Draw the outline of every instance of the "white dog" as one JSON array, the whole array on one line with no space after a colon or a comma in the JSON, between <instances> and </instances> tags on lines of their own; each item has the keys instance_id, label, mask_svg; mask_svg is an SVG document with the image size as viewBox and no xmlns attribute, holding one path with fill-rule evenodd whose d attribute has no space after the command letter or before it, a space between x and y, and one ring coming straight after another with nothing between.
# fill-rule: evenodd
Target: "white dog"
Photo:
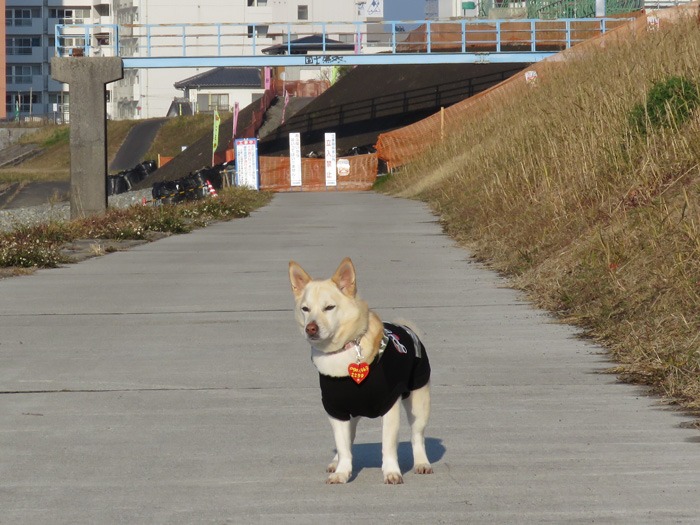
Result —
<instances>
[{"instance_id":1,"label":"white dog","mask_svg":"<svg viewBox=\"0 0 700 525\"><path fill-rule=\"evenodd\" d=\"M352 475L352 448L359 417L377 418L382 415L382 468L385 484L402 484L403 480L398 461L397 449L400 414L399 400L402 399L411 425L414 472L426 475L433 472L425 451L424 434L430 411L430 366L425 349L413 330L405 326L385 323L357 296L355 268L350 258L344 258L331 279L314 281L294 260L289 262L289 275L296 302L294 316L311 347L313 363L319 371L323 405L328 414L334 435L337 453L328 468L328 484L346 483Z\"/></svg>"}]
</instances>

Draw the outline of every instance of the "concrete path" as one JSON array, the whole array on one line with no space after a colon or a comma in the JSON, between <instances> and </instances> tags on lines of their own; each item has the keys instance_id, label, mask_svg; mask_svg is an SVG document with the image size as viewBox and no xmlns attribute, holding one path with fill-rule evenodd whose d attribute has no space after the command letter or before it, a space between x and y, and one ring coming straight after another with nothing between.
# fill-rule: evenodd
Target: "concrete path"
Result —
<instances>
[{"instance_id":1,"label":"concrete path","mask_svg":"<svg viewBox=\"0 0 700 525\"><path fill-rule=\"evenodd\" d=\"M578 338L576 332L528 305L497 276L469 260L469 254L455 246L422 204L368 193L278 194L271 205L250 217L62 268L0 282L0 524L382 523L698 523L700 519L700 441L697 431L679 428L688 419L601 371L609 366L599 348ZM380 421L363 421L358 429L353 480L346 486L326 486L324 470L333 453L331 430L321 406L316 374L292 314L286 262L292 257L313 274L327 277L346 254L354 257L361 294L386 318L406 317L421 325L433 365L433 415L428 431L428 451L435 468L434 476L413 475L405 418L399 459L407 472L403 486L384 486L381 479Z\"/></svg>"},{"instance_id":2,"label":"concrete path","mask_svg":"<svg viewBox=\"0 0 700 525\"><path fill-rule=\"evenodd\" d=\"M68 200L70 189L70 181L33 181L25 184L15 183L10 186L6 191L0 192L0 210L9 209L14 209L51 203L52 202L60 202Z\"/></svg>"},{"instance_id":3,"label":"concrete path","mask_svg":"<svg viewBox=\"0 0 700 525\"><path fill-rule=\"evenodd\" d=\"M144 157L150 148L159 130L167 120L166 118L148 119L134 126L129 132L120 148L109 166L109 172L117 172L123 170L131 169L144 160Z\"/></svg>"}]
</instances>

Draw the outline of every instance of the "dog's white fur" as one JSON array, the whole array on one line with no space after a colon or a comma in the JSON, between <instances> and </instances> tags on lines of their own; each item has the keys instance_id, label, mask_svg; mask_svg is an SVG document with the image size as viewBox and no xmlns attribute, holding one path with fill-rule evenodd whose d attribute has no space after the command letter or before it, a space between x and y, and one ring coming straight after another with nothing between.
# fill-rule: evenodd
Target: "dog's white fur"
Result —
<instances>
[{"instance_id":1,"label":"dog's white fur","mask_svg":"<svg viewBox=\"0 0 700 525\"><path fill-rule=\"evenodd\" d=\"M370 364L378 353L383 334L382 320L357 296L355 268L350 258L345 258L329 280L314 280L294 261L289 262L289 276L295 300L295 317L312 350L312 361L321 374L336 377L348 376L348 365L357 361L357 353L352 345L345 350L346 343L359 339L363 360ZM430 411L430 383L414 391L403 402L411 427L414 462L414 472L427 475L433 472L426 454L424 434ZM354 417L348 422L329 417L335 440L337 454L326 470L330 473L326 483L335 484L347 482L352 475L352 456L351 449L360 417ZM382 418L382 468L385 484L401 484L403 480L398 461L397 451L400 420L400 399Z\"/></svg>"}]
</instances>

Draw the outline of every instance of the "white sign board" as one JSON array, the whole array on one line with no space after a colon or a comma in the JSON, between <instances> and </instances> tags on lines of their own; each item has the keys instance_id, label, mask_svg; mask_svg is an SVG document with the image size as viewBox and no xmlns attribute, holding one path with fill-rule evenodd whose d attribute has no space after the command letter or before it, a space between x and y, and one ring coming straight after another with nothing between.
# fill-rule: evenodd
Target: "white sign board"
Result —
<instances>
[{"instance_id":1,"label":"white sign board","mask_svg":"<svg viewBox=\"0 0 700 525\"><path fill-rule=\"evenodd\" d=\"M325 133L325 168L326 186L337 187L337 180L336 175L337 171L336 160L336 133Z\"/></svg>"},{"instance_id":2,"label":"white sign board","mask_svg":"<svg viewBox=\"0 0 700 525\"><path fill-rule=\"evenodd\" d=\"M289 133L289 140L290 162L290 185L293 187L298 187L302 186L301 150L300 145L300 133Z\"/></svg>"},{"instance_id":3,"label":"white sign board","mask_svg":"<svg viewBox=\"0 0 700 525\"><path fill-rule=\"evenodd\" d=\"M349 159L337 159L337 174L342 177L350 175L350 163Z\"/></svg>"},{"instance_id":4,"label":"white sign board","mask_svg":"<svg viewBox=\"0 0 700 525\"><path fill-rule=\"evenodd\" d=\"M236 178L236 185L247 187L257 190L259 189L258 162L258 148L257 139L252 138L235 139L235 156Z\"/></svg>"},{"instance_id":5,"label":"white sign board","mask_svg":"<svg viewBox=\"0 0 700 525\"><path fill-rule=\"evenodd\" d=\"M525 72L525 77L526 83L531 85L536 83L538 76L537 72L534 70L529 70Z\"/></svg>"}]
</instances>

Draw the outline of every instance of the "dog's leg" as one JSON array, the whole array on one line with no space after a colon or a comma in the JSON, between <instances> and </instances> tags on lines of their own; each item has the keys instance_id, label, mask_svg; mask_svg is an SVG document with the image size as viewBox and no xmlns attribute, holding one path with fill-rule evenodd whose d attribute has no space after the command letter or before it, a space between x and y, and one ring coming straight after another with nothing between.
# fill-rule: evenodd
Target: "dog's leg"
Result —
<instances>
[{"instance_id":1,"label":"dog's leg","mask_svg":"<svg viewBox=\"0 0 700 525\"><path fill-rule=\"evenodd\" d=\"M382 439L382 468L385 484L402 484L403 480L398 463L397 449L398 445L398 437L400 422L400 403L398 399L393 407L383 416Z\"/></svg>"},{"instance_id":2,"label":"dog's leg","mask_svg":"<svg viewBox=\"0 0 700 525\"><path fill-rule=\"evenodd\" d=\"M433 470L428 460L425 448L425 442L424 433L428 422L430 411L430 383L421 388L412 392L410 396L403 401L411 428L411 438L414 461L414 472L421 474L432 474Z\"/></svg>"},{"instance_id":3,"label":"dog's leg","mask_svg":"<svg viewBox=\"0 0 700 525\"><path fill-rule=\"evenodd\" d=\"M356 417L350 420L351 432L351 446L354 442L358 423L360 418ZM331 473L336 472L338 464L339 458L337 451L332 461L327 468L327 472Z\"/></svg>"},{"instance_id":4,"label":"dog's leg","mask_svg":"<svg viewBox=\"0 0 700 525\"><path fill-rule=\"evenodd\" d=\"M329 467L329 468L335 463L334 471L327 478L326 483L333 484L339 484L346 483L350 478L352 471L352 455L351 451L353 430L352 432L353 421L344 421L329 417L330 422L333 430L337 453L336 455L337 459Z\"/></svg>"}]
</instances>

